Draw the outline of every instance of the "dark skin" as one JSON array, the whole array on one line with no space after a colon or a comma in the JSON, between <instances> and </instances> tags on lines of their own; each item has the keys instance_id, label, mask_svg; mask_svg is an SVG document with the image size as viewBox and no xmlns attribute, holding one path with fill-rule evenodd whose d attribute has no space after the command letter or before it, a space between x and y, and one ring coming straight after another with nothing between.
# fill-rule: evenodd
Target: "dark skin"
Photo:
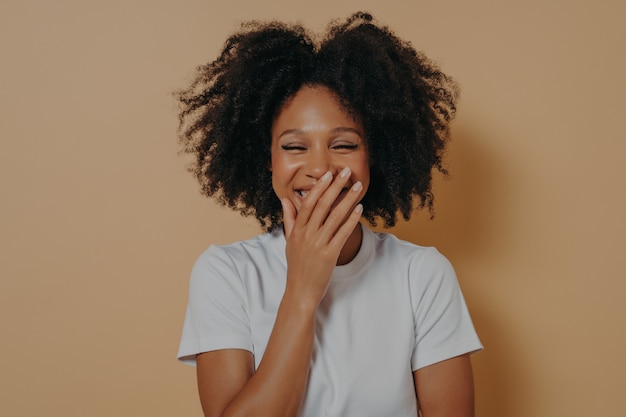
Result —
<instances>
[{"instance_id":1,"label":"dark skin","mask_svg":"<svg viewBox=\"0 0 626 417\"><path fill-rule=\"evenodd\" d=\"M202 353L197 356L197 372L200 397L204 413L206 417L247 416L297 416L305 393L315 332L315 321L317 309L327 290L334 266L349 262L357 255L363 234L359 221L363 210L359 202L365 193L369 179L368 157L360 124L343 111L334 96L326 89L305 87L283 107L272 129L272 171L274 190L282 202L287 262L287 284L264 356L255 372L253 354L245 350L229 349ZM470 361L467 354L414 371L416 394L423 417L473 417L473 381Z\"/></svg>"}]
</instances>

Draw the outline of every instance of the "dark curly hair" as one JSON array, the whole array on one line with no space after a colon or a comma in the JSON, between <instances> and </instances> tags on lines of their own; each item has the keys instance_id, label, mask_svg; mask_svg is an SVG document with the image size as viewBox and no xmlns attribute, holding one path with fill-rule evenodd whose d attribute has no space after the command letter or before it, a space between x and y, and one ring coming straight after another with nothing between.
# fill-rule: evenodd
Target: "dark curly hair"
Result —
<instances>
[{"instance_id":1,"label":"dark curly hair","mask_svg":"<svg viewBox=\"0 0 626 417\"><path fill-rule=\"evenodd\" d=\"M447 173L442 164L443 151L449 138L449 123L455 114L458 89L453 80L407 42L400 40L386 27L377 24L370 14L358 12L343 22L332 21L325 36L316 38L300 25L290 25L278 22L251 22L243 24L240 30L228 38L220 55L216 60L198 68L196 78L188 89L175 93L181 104L179 133L184 152L193 154L196 159L190 169L200 182L204 194L246 215L254 215L266 231L281 225L282 213L280 202L273 192L270 170L271 126L282 106L303 86L325 86L337 95L346 111L362 121L370 160L370 185L362 201L364 208L363 215L373 226L380 217L387 228L395 225L398 210L405 220L409 219L417 197L417 209L427 207L433 214L432 169Z\"/></svg>"}]
</instances>

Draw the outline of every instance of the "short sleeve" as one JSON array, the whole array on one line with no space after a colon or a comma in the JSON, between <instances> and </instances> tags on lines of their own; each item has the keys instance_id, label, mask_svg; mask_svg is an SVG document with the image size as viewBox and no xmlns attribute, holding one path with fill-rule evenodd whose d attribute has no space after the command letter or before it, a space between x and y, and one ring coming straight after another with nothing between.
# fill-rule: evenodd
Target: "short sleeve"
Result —
<instances>
[{"instance_id":1,"label":"short sleeve","mask_svg":"<svg viewBox=\"0 0 626 417\"><path fill-rule=\"evenodd\" d=\"M415 343L412 355L412 371L416 370L432 364L464 354L481 350L482 346L476 333L464 299L459 286L455 272L449 261L434 248L428 248L422 256L414 258L410 268L410 286L415 328Z\"/></svg>"},{"instance_id":2,"label":"short sleeve","mask_svg":"<svg viewBox=\"0 0 626 417\"><path fill-rule=\"evenodd\" d=\"M252 351L252 345L246 303L241 278L235 264L227 253L223 249L216 246L210 246L197 260L192 270L189 288L189 297L178 354L178 359L189 364L195 364L196 355L203 352L231 348Z\"/></svg>"}]
</instances>

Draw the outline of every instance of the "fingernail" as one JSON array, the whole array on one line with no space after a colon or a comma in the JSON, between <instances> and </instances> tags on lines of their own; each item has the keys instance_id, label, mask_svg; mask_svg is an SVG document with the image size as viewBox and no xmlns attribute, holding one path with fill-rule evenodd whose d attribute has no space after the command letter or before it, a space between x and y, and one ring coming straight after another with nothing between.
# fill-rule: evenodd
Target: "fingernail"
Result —
<instances>
[{"instance_id":1,"label":"fingernail","mask_svg":"<svg viewBox=\"0 0 626 417\"><path fill-rule=\"evenodd\" d=\"M363 205L362 204L358 204L355 208L354 210L358 213L362 213L363 209Z\"/></svg>"},{"instance_id":2,"label":"fingernail","mask_svg":"<svg viewBox=\"0 0 626 417\"><path fill-rule=\"evenodd\" d=\"M362 189L362 183L359 181L358 181L353 185L352 190L356 192Z\"/></svg>"},{"instance_id":3,"label":"fingernail","mask_svg":"<svg viewBox=\"0 0 626 417\"><path fill-rule=\"evenodd\" d=\"M332 173L329 171L328 171L319 179L322 181L328 181L332 177Z\"/></svg>"},{"instance_id":4,"label":"fingernail","mask_svg":"<svg viewBox=\"0 0 626 417\"><path fill-rule=\"evenodd\" d=\"M341 171L340 176L340 177L344 178L348 176L350 173L350 168L348 167L346 167Z\"/></svg>"}]
</instances>

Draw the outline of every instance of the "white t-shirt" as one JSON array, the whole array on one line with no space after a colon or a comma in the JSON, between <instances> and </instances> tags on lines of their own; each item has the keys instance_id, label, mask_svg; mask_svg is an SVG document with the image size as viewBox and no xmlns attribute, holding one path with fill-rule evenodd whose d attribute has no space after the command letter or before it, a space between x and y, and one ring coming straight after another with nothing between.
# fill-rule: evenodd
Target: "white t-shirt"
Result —
<instances>
[{"instance_id":1,"label":"white t-shirt","mask_svg":"<svg viewBox=\"0 0 626 417\"><path fill-rule=\"evenodd\" d=\"M363 226L363 240L359 253L349 264L335 267L327 293L318 310L316 331L307 391L301 412L301 417L401 417L418 415L412 371L462 354L479 350L482 346L475 332L452 266L436 249L418 246L398 239L391 234L375 233ZM272 234L267 233L245 241L223 246L212 246L199 257L191 273L189 300L178 357L183 362L194 364L196 354L208 351L232 348L245 349L253 354L257 368L263 356L285 287L286 277L285 239L282 233Z\"/></svg>"}]
</instances>

